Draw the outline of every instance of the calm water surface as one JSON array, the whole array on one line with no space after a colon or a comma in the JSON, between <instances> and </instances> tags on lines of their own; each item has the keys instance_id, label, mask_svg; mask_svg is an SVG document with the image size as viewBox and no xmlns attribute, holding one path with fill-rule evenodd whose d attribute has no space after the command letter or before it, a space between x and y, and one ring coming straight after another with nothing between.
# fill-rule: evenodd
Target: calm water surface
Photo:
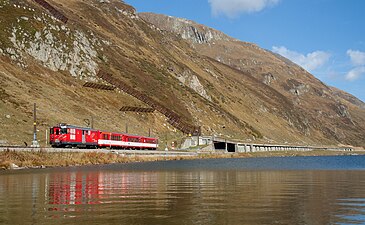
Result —
<instances>
[{"instance_id":1,"label":"calm water surface","mask_svg":"<svg viewBox=\"0 0 365 225\"><path fill-rule=\"evenodd\" d=\"M215 224L219 225L230 224L237 225L250 224L365 224L365 156L341 156L335 157L260 158L254 159L228 159L161 162L60 169L54 169L8 172L0 172L0 224L124 224L128 225L151 224Z\"/></svg>"}]
</instances>

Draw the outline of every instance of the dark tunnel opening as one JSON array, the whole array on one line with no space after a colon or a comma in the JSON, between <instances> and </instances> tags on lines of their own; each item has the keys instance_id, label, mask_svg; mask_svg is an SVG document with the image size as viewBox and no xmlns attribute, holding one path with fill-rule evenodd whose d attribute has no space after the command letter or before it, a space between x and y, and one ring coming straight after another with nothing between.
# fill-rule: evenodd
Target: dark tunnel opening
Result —
<instances>
[{"instance_id":1,"label":"dark tunnel opening","mask_svg":"<svg viewBox=\"0 0 365 225\"><path fill-rule=\"evenodd\" d=\"M217 150L227 150L229 152L236 152L236 147L235 147L236 145L232 143L220 142L214 142L214 149Z\"/></svg>"}]
</instances>

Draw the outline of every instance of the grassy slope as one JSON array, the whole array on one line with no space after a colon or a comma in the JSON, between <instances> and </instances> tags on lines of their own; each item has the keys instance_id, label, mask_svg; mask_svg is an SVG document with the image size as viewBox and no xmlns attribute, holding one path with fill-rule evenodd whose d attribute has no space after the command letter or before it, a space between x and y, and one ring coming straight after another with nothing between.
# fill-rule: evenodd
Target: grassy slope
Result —
<instances>
[{"instance_id":1,"label":"grassy slope","mask_svg":"<svg viewBox=\"0 0 365 225\"><path fill-rule=\"evenodd\" d=\"M98 51L99 56L98 61L99 67L113 74L138 90L142 91L179 114L192 123L202 126L203 133L209 135L222 135L242 139L251 139L263 136L276 142L309 143L333 143L334 139L329 140L321 133L304 136L300 128L303 119L285 95L265 85L261 81L248 73L243 73L199 54L187 43L174 35L162 33L140 19L133 19L117 12L115 7L128 9L124 4L113 0L111 4L101 4L96 1L86 2L71 0L49 1L71 19L67 26L72 30L92 31L99 40L106 40L112 44L103 44ZM39 109L39 138L43 144L45 140L45 131L47 127L59 122L65 122L78 125L84 125L84 119L93 117L97 128L105 130L122 131L128 122L130 132L143 135L147 134L148 128L152 128L152 135L160 137L163 149L164 143L184 137L181 133L177 132L166 123L165 117L157 113L148 115L129 113L122 114L118 111L121 106L145 106L144 104L123 93L90 90L82 87L84 81L72 78L67 72L56 72L46 69L29 57L27 61L30 66L27 70L21 69L4 56L0 56L0 96L0 121L5 132L0 132L0 140L7 140L11 143L21 144L25 141L29 142L32 137L32 103L37 102ZM212 98L211 102L201 97L191 89L181 85L175 77L177 73L181 73L188 70L197 76ZM41 11L43 10L29 0L29 4ZM15 17L19 14L9 14L9 18ZM32 26L25 29L39 29ZM2 38L7 40L5 31ZM101 55L107 56L106 62ZM286 115L292 120L290 124ZM173 72L168 68L174 68ZM362 118L361 112L358 118Z\"/></svg>"}]
</instances>

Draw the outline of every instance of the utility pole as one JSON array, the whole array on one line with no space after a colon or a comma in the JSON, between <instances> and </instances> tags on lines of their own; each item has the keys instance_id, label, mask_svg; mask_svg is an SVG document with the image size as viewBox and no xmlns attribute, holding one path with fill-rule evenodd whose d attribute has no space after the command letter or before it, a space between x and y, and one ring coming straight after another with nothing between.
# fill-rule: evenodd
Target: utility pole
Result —
<instances>
[{"instance_id":1,"label":"utility pole","mask_svg":"<svg viewBox=\"0 0 365 225\"><path fill-rule=\"evenodd\" d=\"M45 145L47 148L48 144L48 130L46 127L46 133L45 131L46 139L45 137L46 140Z\"/></svg>"},{"instance_id":2,"label":"utility pole","mask_svg":"<svg viewBox=\"0 0 365 225\"><path fill-rule=\"evenodd\" d=\"M167 134L165 134L165 138L166 144L165 151L168 151L168 147Z\"/></svg>"},{"instance_id":3,"label":"utility pole","mask_svg":"<svg viewBox=\"0 0 365 225\"><path fill-rule=\"evenodd\" d=\"M33 123L34 127L33 132L33 139L31 147L35 147L36 148L40 147L40 146L37 139L37 125L36 110L36 103L34 103L33 117L34 121Z\"/></svg>"},{"instance_id":4,"label":"utility pole","mask_svg":"<svg viewBox=\"0 0 365 225\"><path fill-rule=\"evenodd\" d=\"M197 133L197 149L199 152L200 148L200 141L201 127L199 127L199 129Z\"/></svg>"},{"instance_id":5,"label":"utility pole","mask_svg":"<svg viewBox=\"0 0 365 225\"><path fill-rule=\"evenodd\" d=\"M198 133L197 138L197 149L199 152L200 148L200 142L199 144L200 139L199 141L200 137Z\"/></svg>"}]
</instances>

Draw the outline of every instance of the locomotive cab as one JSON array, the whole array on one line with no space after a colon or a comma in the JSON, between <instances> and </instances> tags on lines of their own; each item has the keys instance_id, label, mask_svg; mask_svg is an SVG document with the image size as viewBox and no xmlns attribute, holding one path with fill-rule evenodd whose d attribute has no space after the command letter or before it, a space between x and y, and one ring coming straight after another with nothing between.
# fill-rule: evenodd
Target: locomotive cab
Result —
<instances>
[{"instance_id":1,"label":"locomotive cab","mask_svg":"<svg viewBox=\"0 0 365 225\"><path fill-rule=\"evenodd\" d=\"M66 126L60 125L59 126L51 127L50 130L50 139L49 144L53 147L61 147L65 142L67 138L65 135L66 133L67 135L67 130Z\"/></svg>"},{"instance_id":2,"label":"locomotive cab","mask_svg":"<svg viewBox=\"0 0 365 225\"><path fill-rule=\"evenodd\" d=\"M61 124L50 128L50 145L53 147L86 147L97 148L98 132L99 131L88 128L77 127L70 125Z\"/></svg>"}]
</instances>

